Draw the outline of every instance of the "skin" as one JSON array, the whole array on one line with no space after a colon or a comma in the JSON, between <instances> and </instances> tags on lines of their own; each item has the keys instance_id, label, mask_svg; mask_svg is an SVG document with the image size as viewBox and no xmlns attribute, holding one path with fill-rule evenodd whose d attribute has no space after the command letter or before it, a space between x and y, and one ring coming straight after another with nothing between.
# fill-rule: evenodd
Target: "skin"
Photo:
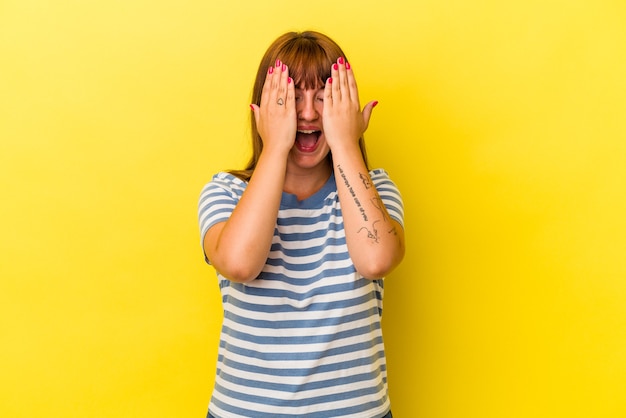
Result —
<instances>
[{"instance_id":1,"label":"skin","mask_svg":"<svg viewBox=\"0 0 626 418\"><path fill-rule=\"evenodd\" d=\"M283 190L296 196L301 200L310 196L320 189L334 170L344 221L344 226L349 253L359 274L371 279L381 278L393 270L404 257L404 232L399 223L390 218L370 178L357 142L367 128L375 102L369 102L361 109L353 69L340 57L331 69L331 76L321 89L298 89L289 76L289 69L278 60L268 71L259 106L251 105L259 133L263 141L263 150L244 194L228 220L210 227L205 237L204 248L215 269L228 279L239 282L248 282L258 277L266 262L270 249ZM314 151L304 152L297 147L294 140L298 129L322 131ZM330 151L333 157L332 166L327 157ZM279 105L279 98L285 104Z\"/></svg>"}]
</instances>

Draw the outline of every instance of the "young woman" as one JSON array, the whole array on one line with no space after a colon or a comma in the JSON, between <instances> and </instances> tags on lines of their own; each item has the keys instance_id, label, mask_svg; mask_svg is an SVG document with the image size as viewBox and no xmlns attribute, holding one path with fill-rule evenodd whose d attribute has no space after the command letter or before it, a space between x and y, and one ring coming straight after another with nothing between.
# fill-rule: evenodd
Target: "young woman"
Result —
<instances>
[{"instance_id":1,"label":"young woman","mask_svg":"<svg viewBox=\"0 0 626 418\"><path fill-rule=\"evenodd\" d=\"M253 89L252 157L245 170L217 173L202 191L199 204L199 220L205 258L218 273L224 313L217 364L217 373L208 416L218 418L245 417L345 417L378 418L391 417L387 386L386 363L381 329L383 278L401 262L404 252L403 209L400 193L383 169L368 170L363 137L376 102L369 102L361 109L353 70L339 46L324 34L309 32L283 34L268 49L261 62Z\"/></svg>"}]
</instances>

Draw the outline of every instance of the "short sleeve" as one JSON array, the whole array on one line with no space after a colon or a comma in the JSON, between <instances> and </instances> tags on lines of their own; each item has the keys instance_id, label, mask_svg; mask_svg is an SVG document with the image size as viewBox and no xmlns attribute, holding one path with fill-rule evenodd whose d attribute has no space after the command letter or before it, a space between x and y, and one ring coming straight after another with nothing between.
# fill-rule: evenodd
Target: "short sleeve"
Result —
<instances>
[{"instance_id":1,"label":"short sleeve","mask_svg":"<svg viewBox=\"0 0 626 418\"><path fill-rule=\"evenodd\" d=\"M198 215L200 231L201 246L203 246L204 237L212 225L228 220L234 209L240 199L247 184L231 174L222 172L215 175L211 181L204 186L200 195L198 206ZM205 260L210 263L208 259L205 253Z\"/></svg>"},{"instance_id":2,"label":"short sleeve","mask_svg":"<svg viewBox=\"0 0 626 418\"><path fill-rule=\"evenodd\" d=\"M403 201L399 190L386 171L382 169L376 169L369 172L374 185L376 188L391 218L397 221L404 229L404 210Z\"/></svg>"}]
</instances>

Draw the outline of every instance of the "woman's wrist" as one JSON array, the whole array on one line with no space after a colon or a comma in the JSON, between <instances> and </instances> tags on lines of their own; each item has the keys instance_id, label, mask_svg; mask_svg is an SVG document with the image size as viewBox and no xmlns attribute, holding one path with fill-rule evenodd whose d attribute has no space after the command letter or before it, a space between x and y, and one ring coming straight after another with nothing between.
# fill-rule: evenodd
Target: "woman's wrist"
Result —
<instances>
[{"instance_id":1,"label":"woman's wrist","mask_svg":"<svg viewBox=\"0 0 626 418\"><path fill-rule=\"evenodd\" d=\"M356 155L360 158L362 158L362 155L359 144L357 139L357 141L339 141L331 146L329 145L333 158L333 160L337 160Z\"/></svg>"}]
</instances>

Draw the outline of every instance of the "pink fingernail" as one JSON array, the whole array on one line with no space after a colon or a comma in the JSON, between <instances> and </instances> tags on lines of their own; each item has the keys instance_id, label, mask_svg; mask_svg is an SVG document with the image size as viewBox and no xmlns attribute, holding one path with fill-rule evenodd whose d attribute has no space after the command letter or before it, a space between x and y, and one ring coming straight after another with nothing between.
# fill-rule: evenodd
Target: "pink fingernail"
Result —
<instances>
[{"instance_id":1,"label":"pink fingernail","mask_svg":"<svg viewBox=\"0 0 626 418\"><path fill-rule=\"evenodd\" d=\"M277 68L281 66L281 61L278 59L277 58L275 65Z\"/></svg>"},{"instance_id":2,"label":"pink fingernail","mask_svg":"<svg viewBox=\"0 0 626 418\"><path fill-rule=\"evenodd\" d=\"M290 77L288 77L288 84L291 84L292 82L292 78Z\"/></svg>"},{"instance_id":3,"label":"pink fingernail","mask_svg":"<svg viewBox=\"0 0 626 418\"><path fill-rule=\"evenodd\" d=\"M250 106L250 107L252 111L254 111L254 107L251 103Z\"/></svg>"},{"instance_id":4,"label":"pink fingernail","mask_svg":"<svg viewBox=\"0 0 626 418\"><path fill-rule=\"evenodd\" d=\"M351 67L349 63L347 61L345 65L347 70L349 70Z\"/></svg>"},{"instance_id":5,"label":"pink fingernail","mask_svg":"<svg viewBox=\"0 0 626 418\"><path fill-rule=\"evenodd\" d=\"M339 57L338 62L340 64L344 64L344 59L343 57Z\"/></svg>"},{"instance_id":6,"label":"pink fingernail","mask_svg":"<svg viewBox=\"0 0 626 418\"><path fill-rule=\"evenodd\" d=\"M287 67L285 64L282 64L282 70L283 72L286 71Z\"/></svg>"},{"instance_id":7,"label":"pink fingernail","mask_svg":"<svg viewBox=\"0 0 626 418\"><path fill-rule=\"evenodd\" d=\"M333 68L334 70L338 70L338 64L334 63L336 64L333 64Z\"/></svg>"},{"instance_id":8,"label":"pink fingernail","mask_svg":"<svg viewBox=\"0 0 626 418\"><path fill-rule=\"evenodd\" d=\"M328 83L331 84L332 84L332 80L333 82L332 77L329 77L328 79Z\"/></svg>"},{"instance_id":9,"label":"pink fingernail","mask_svg":"<svg viewBox=\"0 0 626 418\"><path fill-rule=\"evenodd\" d=\"M268 73L271 74L273 73L273 67L269 67L269 69Z\"/></svg>"},{"instance_id":10,"label":"pink fingernail","mask_svg":"<svg viewBox=\"0 0 626 418\"><path fill-rule=\"evenodd\" d=\"M372 107L373 108L377 106L378 105L378 101L374 101Z\"/></svg>"}]
</instances>

